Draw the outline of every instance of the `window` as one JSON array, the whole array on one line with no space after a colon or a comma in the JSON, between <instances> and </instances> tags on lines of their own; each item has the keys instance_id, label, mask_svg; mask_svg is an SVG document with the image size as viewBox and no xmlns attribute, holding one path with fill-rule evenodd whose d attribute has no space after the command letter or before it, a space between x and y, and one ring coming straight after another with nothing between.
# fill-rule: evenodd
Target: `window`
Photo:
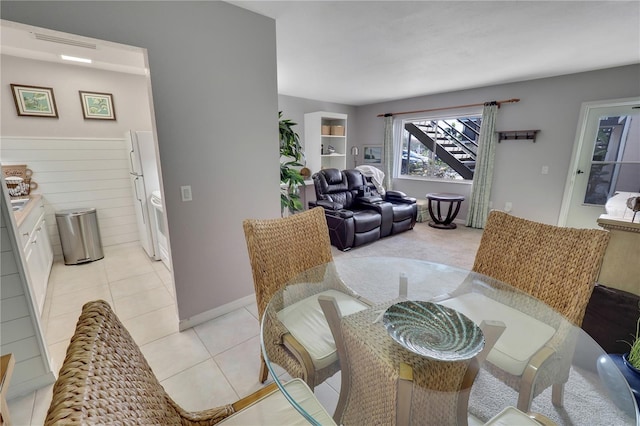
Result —
<instances>
[{"instance_id":1,"label":"window","mask_svg":"<svg viewBox=\"0 0 640 426\"><path fill-rule=\"evenodd\" d=\"M593 151L587 188L584 199L584 204L597 205L604 205L609 198L614 195L616 191L637 192L640 188L640 146L638 136L640 132L639 116L635 116L627 116L601 117Z\"/></svg>"},{"instance_id":2,"label":"window","mask_svg":"<svg viewBox=\"0 0 640 426\"><path fill-rule=\"evenodd\" d=\"M400 151L395 157L399 164L399 176L410 177L419 177L449 180L472 180L477 150L477 144L481 121L481 112L463 115L427 116L402 120L401 132Z\"/></svg>"}]
</instances>

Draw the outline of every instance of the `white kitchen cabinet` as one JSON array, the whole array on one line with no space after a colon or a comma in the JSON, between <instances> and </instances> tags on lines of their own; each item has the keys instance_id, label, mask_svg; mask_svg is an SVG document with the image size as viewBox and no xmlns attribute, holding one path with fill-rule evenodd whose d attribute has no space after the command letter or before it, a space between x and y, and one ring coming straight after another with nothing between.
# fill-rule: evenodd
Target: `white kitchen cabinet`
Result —
<instances>
[{"instance_id":1,"label":"white kitchen cabinet","mask_svg":"<svg viewBox=\"0 0 640 426\"><path fill-rule=\"evenodd\" d=\"M36 305L38 309L38 313L41 314L43 309L49 276L53 261L53 253L44 216L44 205L41 198L37 198L29 201L36 204L29 206L29 210L19 226L18 229L28 268L32 290Z\"/></svg>"},{"instance_id":2,"label":"white kitchen cabinet","mask_svg":"<svg viewBox=\"0 0 640 426\"><path fill-rule=\"evenodd\" d=\"M0 231L2 242L1 250L2 266L0 273L0 309L2 313L0 320L1 324L0 345L3 354L13 353L15 360L15 366L11 382L6 396L9 400L29 394L54 383L56 378L49 358L36 302L31 289L32 285L25 255L25 244L21 238L18 230L31 211L31 206L25 206L24 210L13 212L3 186L0 190ZM35 221L41 216L36 215ZM39 207L35 210L45 210ZM30 259L34 253L32 249ZM36 224L32 222L31 227Z\"/></svg>"},{"instance_id":3,"label":"white kitchen cabinet","mask_svg":"<svg viewBox=\"0 0 640 426\"><path fill-rule=\"evenodd\" d=\"M335 168L341 170L346 169L347 147L347 114L324 112L305 113L304 120L305 148L306 166L310 169L312 174L326 168ZM334 151L330 153L330 146Z\"/></svg>"}]
</instances>

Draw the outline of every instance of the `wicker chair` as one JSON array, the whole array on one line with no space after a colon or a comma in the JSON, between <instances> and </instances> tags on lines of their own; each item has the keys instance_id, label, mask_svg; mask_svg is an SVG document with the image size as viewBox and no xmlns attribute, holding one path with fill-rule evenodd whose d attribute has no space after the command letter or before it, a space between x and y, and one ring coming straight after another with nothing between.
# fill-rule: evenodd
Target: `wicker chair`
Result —
<instances>
[{"instance_id":1,"label":"wicker chair","mask_svg":"<svg viewBox=\"0 0 640 426\"><path fill-rule=\"evenodd\" d=\"M326 317L335 341L339 357L342 362L340 395L332 418L338 424L362 423L375 424L393 423L399 426L413 424L455 423L460 426L466 425L468 417L467 411L471 387L479 370L479 365L485 358L506 327L502 322L483 321L480 325L485 341L484 349L470 361L459 363L443 362L432 362L413 355L398 345L389 344L389 338L380 325L370 319L380 313L375 308L356 314L365 318L354 320L362 326L356 340L346 339L343 331L342 314L335 298L321 295L318 300ZM367 348L386 346L387 350L379 352ZM424 400L438 400L437 404L428 404ZM385 405L389 398L396 403ZM362 377L354 377L354 370ZM421 371L427 369L427 376ZM415 372L412 365L419 368ZM378 386L370 386L375 382Z\"/></svg>"},{"instance_id":2,"label":"wicker chair","mask_svg":"<svg viewBox=\"0 0 640 426\"><path fill-rule=\"evenodd\" d=\"M142 353L128 332L105 301L93 301L84 305L62 367L53 389L53 397L44 425L108 424L113 425L132 424L169 425L260 424L308 424L306 420L293 408L274 384L264 388L234 403L198 412L187 412L177 405L167 394L153 373ZM304 408L323 424L333 424L330 416L314 397L312 392L302 380L295 379L285 385L289 392L299 391L306 395Z\"/></svg>"},{"instance_id":3,"label":"wicker chair","mask_svg":"<svg viewBox=\"0 0 640 426\"><path fill-rule=\"evenodd\" d=\"M368 306L357 301L358 297L345 286L329 265L333 260L324 210L319 207L284 218L259 220L247 219L243 223L247 246L252 270L259 316L265 321L263 340L270 355L270 361L282 367L293 377L302 378L312 389L337 372L340 368L337 353L331 355L331 362L317 369L314 363L314 357L307 349L278 318L278 313L284 306L280 290L295 277L307 271L302 282L318 284L313 286L313 293L300 294L296 297L301 302L326 290L334 289L360 303L363 309ZM261 354L260 382L267 380L268 372L264 359ZM314 314L323 315L319 305L314 303ZM331 333L327 324L326 330L322 330L323 335L331 339ZM319 335L318 331L314 330L309 336Z\"/></svg>"},{"instance_id":4,"label":"wicker chair","mask_svg":"<svg viewBox=\"0 0 640 426\"><path fill-rule=\"evenodd\" d=\"M535 222L520 218L498 211L491 211L488 218L472 270L508 284L545 303L548 307L527 311L532 303L523 303L511 306L551 328L550 337L545 339L532 356L524 360L522 374L509 373L489 356L486 365L490 372L519 392L517 409L528 412L532 399L548 387L552 386L552 401L558 406L562 405L563 384L567 381L575 344L575 336L566 320L576 326L580 326L597 277L609 238L608 232L602 230L565 228ZM482 297L461 302L462 296L442 303L471 316L465 309L477 310ZM505 322L509 332L509 321L494 317L496 308L486 308L488 319L499 319ZM516 348L506 348L502 345L503 355ZM511 304L507 301L500 300L501 304Z\"/></svg>"}]
</instances>

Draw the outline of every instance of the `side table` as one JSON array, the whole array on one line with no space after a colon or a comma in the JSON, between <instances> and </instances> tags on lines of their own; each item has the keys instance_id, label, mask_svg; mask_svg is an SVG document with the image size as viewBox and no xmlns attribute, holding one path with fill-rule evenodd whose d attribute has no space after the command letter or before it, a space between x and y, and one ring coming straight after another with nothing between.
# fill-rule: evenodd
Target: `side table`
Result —
<instances>
[{"instance_id":1,"label":"side table","mask_svg":"<svg viewBox=\"0 0 640 426\"><path fill-rule=\"evenodd\" d=\"M428 204L428 209L432 220L428 224L429 226L440 229L454 229L458 226L453 221L457 215L461 206L461 202L465 199L463 195L448 193L428 193L426 196ZM443 219L441 204L443 202L448 202L449 204L446 216ZM434 202L436 207L435 212L433 206Z\"/></svg>"}]
</instances>

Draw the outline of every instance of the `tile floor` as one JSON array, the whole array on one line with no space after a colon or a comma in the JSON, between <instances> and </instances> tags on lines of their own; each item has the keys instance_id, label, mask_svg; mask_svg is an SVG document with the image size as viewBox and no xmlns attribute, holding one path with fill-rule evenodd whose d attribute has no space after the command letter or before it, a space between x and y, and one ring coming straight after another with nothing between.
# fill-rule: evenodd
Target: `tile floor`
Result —
<instances>
[{"instance_id":1,"label":"tile floor","mask_svg":"<svg viewBox=\"0 0 640 426\"><path fill-rule=\"evenodd\" d=\"M103 299L109 302L140 347L161 383L178 404L189 410L199 410L232 402L262 387L258 381L259 369L259 324L255 303L179 333L171 274L162 263L150 260L138 245L105 246L105 259L82 265L66 266L60 261L54 262L41 319L55 373L59 370L83 304L88 300ZM430 228L425 224L417 224L415 231L382 240L365 248L344 253L334 249L334 257L351 256L388 255L384 250L393 250L393 256L403 256L395 247L384 244L397 244L407 237L423 248L427 239L439 246L429 253L440 254L448 250L441 237L455 250L447 261L429 258L429 254L407 256L470 267L469 260L458 255L462 250L472 262L481 232L463 227L441 236L442 231ZM52 385L25 396L8 401L14 426L43 425L52 394ZM340 386L340 373L314 389L317 397L330 413L334 411ZM403 241L405 249L411 246L410 241ZM287 375L281 369L279 374Z\"/></svg>"},{"instance_id":2,"label":"tile floor","mask_svg":"<svg viewBox=\"0 0 640 426\"><path fill-rule=\"evenodd\" d=\"M259 325L255 303L249 305L180 333L178 328L171 275L162 263L150 260L139 246L134 245L104 247L105 256L102 260L82 265L65 266L62 261L55 262L52 269L41 321L55 373L59 370L83 304L88 300L103 299L108 302L139 345L159 380L175 401L187 410L200 410L235 401L264 386L258 382L259 368ZM52 396L52 384L32 394L7 402L15 426L42 425ZM332 413L338 398L339 377L316 388L316 394Z\"/></svg>"}]
</instances>

